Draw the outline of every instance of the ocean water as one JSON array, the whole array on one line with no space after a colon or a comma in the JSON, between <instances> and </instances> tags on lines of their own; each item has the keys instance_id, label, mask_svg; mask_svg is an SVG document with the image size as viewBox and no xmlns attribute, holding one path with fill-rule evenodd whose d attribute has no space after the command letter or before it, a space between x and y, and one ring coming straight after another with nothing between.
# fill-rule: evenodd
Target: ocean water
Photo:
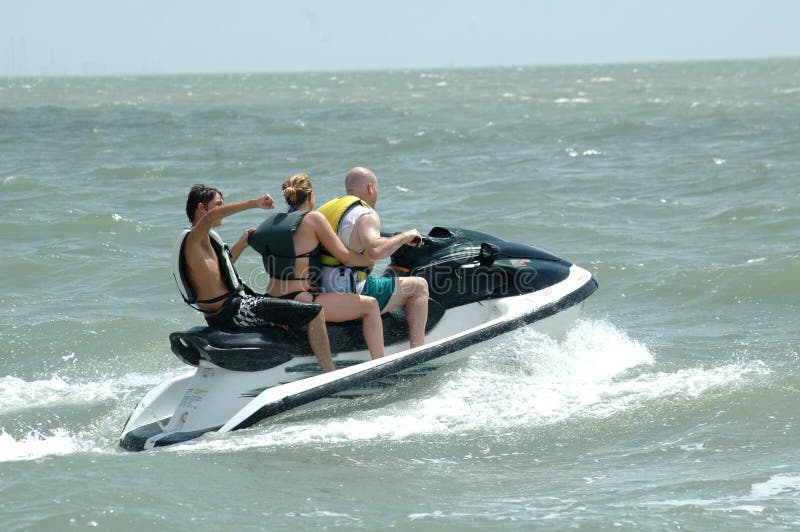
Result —
<instances>
[{"instance_id":1,"label":"ocean water","mask_svg":"<svg viewBox=\"0 0 800 532\"><path fill-rule=\"evenodd\" d=\"M780 60L377 72L159 77L0 79L0 309L0 530L264 529L539 530L583 529L704 530L787 530L800 528L800 317L800 61ZM456 365L364 400L319 402L249 429L151 452L129 453L118 448L118 436L130 411L150 387L186 369L168 350L167 334L202 322L179 298L168 268L175 231L185 225L184 198L194 182L218 186L230 202L268 192L279 199L281 181L293 172L309 172L320 200L341 194L343 175L352 165L370 166L380 177L379 209L386 229L458 225L533 244L592 270L601 288L587 300L582 318L565 338L553 339L524 329L482 345ZM227 218L219 231L229 242L260 221L257 210ZM263 287L256 254L248 251L238 262L246 278Z\"/></svg>"}]
</instances>

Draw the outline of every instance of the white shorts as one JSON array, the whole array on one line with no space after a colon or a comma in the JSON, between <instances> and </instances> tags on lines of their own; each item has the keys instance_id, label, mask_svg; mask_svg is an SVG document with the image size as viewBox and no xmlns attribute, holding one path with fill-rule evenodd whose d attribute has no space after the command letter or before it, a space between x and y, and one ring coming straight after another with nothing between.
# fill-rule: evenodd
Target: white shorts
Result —
<instances>
[{"instance_id":1,"label":"white shorts","mask_svg":"<svg viewBox=\"0 0 800 532\"><path fill-rule=\"evenodd\" d=\"M331 292L362 293L366 280L358 281L356 278L357 272L347 267L336 267L322 266L321 286L323 293Z\"/></svg>"}]
</instances>

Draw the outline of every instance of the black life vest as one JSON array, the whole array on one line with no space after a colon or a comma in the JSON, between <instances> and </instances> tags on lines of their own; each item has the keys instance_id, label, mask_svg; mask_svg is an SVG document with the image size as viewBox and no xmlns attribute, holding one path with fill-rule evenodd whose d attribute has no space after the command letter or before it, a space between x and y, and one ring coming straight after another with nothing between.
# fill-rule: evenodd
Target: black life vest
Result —
<instances>
[{"instance_id":1,"label":"black life vest","mask_svg":"<svg viewBox=\"0 0 800 532\"><path fill-rule=\"evenodd\" d=\"M262 257L265 270L272 278L284 280L309 280L313 286L318 286L321 268L320 259L321 245L308 253L297 255L294 245L294 233L308 211L297 210L289 213L271 213L248 238L249 245L259 253ZM309 258L309 278L296 278L295 273L295 262L296 258Z\"/></svg>"}]
</instances>

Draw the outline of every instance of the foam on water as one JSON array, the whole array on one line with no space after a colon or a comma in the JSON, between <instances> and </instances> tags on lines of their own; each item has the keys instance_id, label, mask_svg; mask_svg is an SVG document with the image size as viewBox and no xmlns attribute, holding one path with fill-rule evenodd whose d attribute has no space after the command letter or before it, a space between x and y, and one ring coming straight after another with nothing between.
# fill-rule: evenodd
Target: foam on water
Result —
<instances>
[{"instance_id":1,"label":"foam on water","mask_svg":"<svg viewBox=\"0 0 800 532\"><path fill-rule=\"evenodd\" d=\"M62 455L71 454L79 449L79 440L65 429L57 429L49 435L32 432L17 439L0 428L0 462L39 459L46 456Z\"/></svg>"},{"instance_id":2,"label":"foam on water","mask_svg":"<svg viewBox=\"0 0 800 532\"><path fill-rule=\"evenodd\" d=\"M751 498L770 498L782 494L792 498L800 497L800 474L779 474L773 476L764 482L753 484L751 488Z\"/></svg>"},{"instance_id":3,"label":"foam on water","mask_svg":"<svg viewBox=\"0 0 800 532\"><path fill-rule=\"evenodd\" d=\"M525 328L479 348L463 366L435 373L435 380L425 380L408 388L405 398L371 410L370 397L361 406L341 415L314 414L303 420L271 423L235 434L211 434L198 441L170 448L175 451L193 450L232 451L249 447L328 444L381 439L396 440L428 435L457 435L467 433L502 433L528 427L540 427L571 419L611 417L665 398L683 397L693 399L710 390L728 390L752 377L770 373L762 362L728 364L710 368L684 368L671 372L647 372L655 360L648 348L605 320L581 320L563 340L556 340ZM7 414L72 405L79 409L110 403L113 409L131 408L136 396L164 379L164 375L131 373L113 379L85 382L69 382L56 375L46 380L27 381L13 376L0 377L0 413ZM103 450L111 438L91 426L104 424L100 419L77 431L59 424L44 433L37 428L9 434L1 425L0 461L36 459L44 456Z\"/></svg>"},{"instance_id":4,"label":"foam on water","mask_svg":"<svg viewBox=\"0 0 800 532\"><path fill-rule=\"evenodd\" d=\"M104 453L117 448L112 445L118 435L119 415L109 415L108 407L115 411L132 409L137 398L146 390L168 377L163 375L132 373L120 377L88 382L70 382L56 375L46 380L27 381L13 376L0 377L0 416L16 415L25 420L27 412L46 412L68 406L73 415L65 416L54 413L47 417L47 423L30 423L14 429L0 423L0 462L38 459L50 456L65 455L80 452ZM99 406L103 410L103 414L90 413L82 417L80 413Z\"/></svg>"},{"instance_id":5,"label":"foam on water","mask_svg":"<svg viewBox=\"0 0 800 532\"><path fill-rule=\"evenodd\" d=\"M643 506L662 508L683 508L694 507L699 508L706 512L716 512L727 514L738 512L754 515L762 514L766 511L771 510L770 505L774 505L781 501L794 502L800 495L800 474L776 474L765 481L752 484L749 494L736 495L710 498L672 499L654 502L643 503ZM791 523L795 525L800 524L800 520L794 519Z\"/></svg>"},{"instance_id":6,"label":"foam on water","mask_svg":"<svg viewBox=\"0 0 800 532\"><path fill-rule=\"evenodd\" d=\"M115 378L91 382L68 382L56 375L46 380L27 381L13 376L0 377L0 414L10 414L26 410L68 405L87 405L96 404L117 399L123 394L129 393L134 388L153 385L161 381L164 377L160 375L146 375L135 373Z\"/></svg>"},{"instance_id":7,"label":"foam on water","mask_svg":"<svg viewBox=\"0 0 800 532\"><path fill-rule=\"evenodd\" d=\"M301 421L285 420L235 434L207 436L202 440L177 447L172 450L236 450L248 447L327 444L380 439L396 440L433 434L445 436L469 433L505 433L522 428L544 426L571 419L608 417L645 406L653 401L676 396L692 399L712 389L730 389L731 385L768 372L762 363L733 364L710 368L681 369L673 373L645 371L654 364L654 357L646 347L609 323L600 321L580 321L564 340L558 341L530 330L523 330L483 347L467 361L466 366L438 373L436 382L428 381L410 390L405 399L369 411L367 407L331 418L311 417Z\"/></svg>"}]
</instances>

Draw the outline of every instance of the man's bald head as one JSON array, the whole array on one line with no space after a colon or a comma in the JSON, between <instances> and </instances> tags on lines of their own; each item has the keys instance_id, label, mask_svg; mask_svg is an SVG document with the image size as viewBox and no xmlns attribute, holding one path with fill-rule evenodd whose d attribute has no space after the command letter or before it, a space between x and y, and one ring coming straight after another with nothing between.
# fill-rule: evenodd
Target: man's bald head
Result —
<instances>
[{"instance_id":1,"label":"man's bald head","mask_svg":"<svg viewBox=\"0 0 800 532\"><path fill-rule=\"evenodd\" d=\"M367 168L363 167L354 167L345 175L345 186L347 194L357 195L356 192L365 189L369 183L377 184L377 178L373 172Z\"/></svg>"},{"instance_id":2,"label":"man's bald head","mask_svg":"<svg viewBox=\"0 0 800 532\"><path fill-rule=\"evenodd\" d=\"M356 196L363 200L373 207L377 199L377 190L378 184L376 175L370 169L363 167L354 167L345 175L345 188L348 195Z\"/></svg>"}]
</instances>

